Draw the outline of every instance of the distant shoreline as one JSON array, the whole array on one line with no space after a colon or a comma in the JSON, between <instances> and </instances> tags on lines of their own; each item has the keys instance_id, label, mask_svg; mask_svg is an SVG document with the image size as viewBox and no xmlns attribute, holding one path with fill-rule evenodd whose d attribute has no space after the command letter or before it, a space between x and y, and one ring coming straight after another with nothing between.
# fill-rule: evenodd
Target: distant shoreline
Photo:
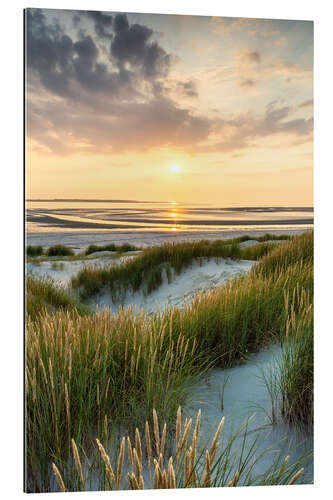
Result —
<instances>
[{"instance_id":1,"label":"distant shoreline","mask_svg":"<svg viewBox=\"0 0 333 500\"><path fill-rule=\"evenodd\" d=\"M167 204L181 206L197 206L197 205L213 207L217 210L234 211L255 211L262 210L266 211L269 210L273 212L276 211L301 211L314 212L314 206L290 206L286 205L282 206L278 205L233 206L222 207L217 204L212 204L204 202L183 202L138 200L116 199L83 199L85 198L77 199L55 198L53 199L26 199L26 203L123 203L146 204Z\"/></svg>"}]
</instances>

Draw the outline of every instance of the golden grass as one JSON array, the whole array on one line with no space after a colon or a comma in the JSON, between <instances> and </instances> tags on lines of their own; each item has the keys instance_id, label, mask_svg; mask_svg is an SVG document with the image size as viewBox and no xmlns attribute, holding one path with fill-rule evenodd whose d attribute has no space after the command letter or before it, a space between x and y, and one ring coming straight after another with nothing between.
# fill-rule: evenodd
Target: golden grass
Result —
<instances>
[{"instance_id":1,"label":"golden grass","mask_svg":"<svg viewBox=\"0 0 333 500\"><path fill-rule=\"evenodd\" d=\"M141 442L139 430L135 431L135 448L131 444L127 435L128 448L127 449L129 470L123 470L126 438L122 437L116 468L117 472L114 474L110 458L98 438L96 440L97 446L105 468L109 489L119 490L122 483L122 489L128 489L135 490L148 488L159 489L191 488L210 487L214 486L213 476L217 461L217 452L219 445L220 434L224 423L224 416L217 429L209 450L208 448L198 456L197 451L197 446L200 430L200 411L199 409L191 441L188 440L189 430L192 426L192 421L185 419L184 425L179 425L181 418L181 407L177 412L178 443L175 454L169 456L162 453L161 446L163 439L164 429L161 435L158 429L158 420L156 411L154 411L154 443L152 448L150 438L151 432L147 421L146 425L146 442ZM74 440L72 441L74 458L77 472L82 486L85 488L85 481L83 477L80 459ZM53 463L53 470L61 491L67 491L66 486L57 466ZM301 467L287 479L287 484L291 485L296 483L305 470ZM232 477L224 486L235 487L239 485L240 474L237 470ZM153 459L153 475L145 479L144 470L146 466L150 467L152 457ZM283 466L287 463L288 457L283 460ZM152 449L156 451L152 455Z\"/></svg>"}]
</instances>

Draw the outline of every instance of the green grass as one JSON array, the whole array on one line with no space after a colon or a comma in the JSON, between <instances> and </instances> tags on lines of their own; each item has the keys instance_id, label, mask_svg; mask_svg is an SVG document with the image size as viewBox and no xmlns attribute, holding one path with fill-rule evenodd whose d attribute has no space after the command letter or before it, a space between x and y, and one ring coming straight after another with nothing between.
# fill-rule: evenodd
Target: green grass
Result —
<instances>
[{"instance_id":1,"label":"green grass","mask_svg":"<svg viewBox=\"0 0 333 500\"><path fill-rule=\"evenodd\" d=\"M124 253L132 251L136 251L141 249L140 248L135 246L128 243L125 243L121 245L112 244L108 244L104 246L93 245L89 245L85 251L85 255L89 255L96 252L108 251Z\"/></svg>"},{"instance_id":2,"label":"green grass","mask_svg":"<svg viewBox=\"0 0 333 500\"><path fill-rule=\"evenodd\" d=\"M42 246L33 246L29 245L26 249L27 256L31 257L35 257L40 256L44 254L44 251Z\"/></svg>"},{"instance_id":3,"label":"green grass","mask_svg":"<svg viewBox=\"0 0 333 500\"><path fill-rule=\"evenodd\" d=\"M314 346L313 331L313 303L309 295L303 290L293 297L293 301L290 307L287 320L286 337L283 347L282 361L281 368L276 380L277 388L280 396L281 406L280 410L282 415L285 420L306 430L311 430L313 426L314 402L313 387L314 389L314 373L313 358L314 354L313 350ZM300 302L303 302L300 308Z\"/></svg>"},{"instance_id":4,"label":"green grass","mask_svg":"<svg viewBox=\"0 0 333 500\"><path fill-rule=\"evenodd\" d=\"M73 250L69 247L67 247L63 245L56 245L50 247L46 250L46 254L48 257L63 256L73 256L74 254Z\"/></svg>"},{"instance_id":5,"label":"green grass","mask_svg":"<svg viewBox=\"0 0 333 500\"><path fill-rule=\"evenodd\" d=\"M267 256L261 259L260 264L258 264L260 271L263 275L268 276L274 272L287 269L289 265L299 264L297 265L309 264L313 266L313 230L292 238L292 239L282 245L278 245L269 251ZM254 268L253 272L256 272Z\"/></svg>"},{"instance_id":6,"label":"green grass","mask_svg":"<svg viewBox=\"0 0 333 500\"><path fill-rule=\"evenodd\" d=\"M53 279L49 277L37 277L29 273L26 279L26 314L32 319L36 319L45 312L52 313L61 310L63 311L78 312L83 315L90 313L90 308L80 302L62 286L56 285Z\"/></svg>"},{"instance_id":7,"label":"green grass","mask_svg":"<svg viewBox=\"0 0 333 500\"><path fill-rule=\"evenodd\" d=\"M222 240L210 241L204 240L196 242L173 244L165 244L161 246L146 249L129 261L118 264L110 264L103 266L86 267L80 270L78 274L72 278L72 286L80 291L81 298L86 299L98 293L108 287L113 298L121 297L126 292L135 292L142 287L145 293L150 293L159 287L162 283L163 272L165 269L170 283L172 276L171 268L178 275L185 269L191 266L194 261L203 261L203 259L218 258L244 259L257 260L272 250L273 245L269 243L262 243L246 248L239 247L239 238L234 240ZM267 237L262 237L262 241L266 241ZM246 241L243 236L242 241Z\"/></svg>"},{"instance_id":8,"label":"green grass","mask_svg":"<svg viewBox=\"0 0 333 500\"><path fill-rule=\"evenodd\" d=\"M157 321L149 321L146 315L138 317L126 311L112 318L110 312L83 317L74 311L69 314L65 311L54 314L45 314L33 322L28 316L26 341L27 395L27 446L29 475L44 491L49 489L49 472L50 456L56 456L60 462L67 459L71 437L88 451L93 438L101 433L106 419L113 427L117 424L132 430L139 423L151 418L152 408L156 408L167 423L174 416L179 402L185 403L189 388L205 365L205 355L196 349L195 339L178 336L176 343L174 336ZM41 484L37 477L37 469L41 475Z\"/></svg>"},{"instance_id":9,"label":"green grass","mask_svg":"<svg viewBox=\"0 0 333 500\"><path fill-rule=\"evenodd\" d=\"M301 414L294 411L298 397L305 394L302 383L311 390L311 330L306 338L301 335L303 348L293 348L298 329L291 326L291 317L302 318L306 307L312 302L313 286L313 233L306 233L279 247L262 250L264 255L247 275L231 281L226 285L194 297L183 309L175 308L150 316L142 311L136 313L130 309L119 309L118 315L112 315L109 310L85 316L68 292L46 282L27 279L26 382L27 467L32 490L50 491L50 461L65 465L71 455L71 438L75 439L79 449L90 453L96 436L105 437L120 424L132 434L136 426L142 429L146 420L152 425L152 411L154 407L171 432L178 405L185 405L192 385L211 366L226 367L245 360L249 352L256 351L273 341L282 341L288 336L291 355L285 370L285 381L280 387L292 388L291 393L285 392L284 414L288 420L302 419L311 405L311 397L306 397ZM155 268L170 254L169 264L174 270L177 263L179 272L185 264L190 265L193 253L203 246L185 245L165 245L159 249L143 252L144 260L150 256ZM236 252L236 247L216 244L206 246L207 253L220 251ZM158 272L150 284L153 288L160 278ZM308 301L294 299L305 293ZM109 280L109 269L105 269L105 281Z\"/></svg>"},{"instance_id":10,"label":"green grass","mask_svg":"<svg viewBox=\"0 0 333 500\"><path fill-rule=\"evenodd\" d=\"M113 252L117 252L117 256L121 255L121 254L140 250L140 248L125 242L124 244L120 245L111 244L103 246L90 245L82 252L75 254L71 248L63 245L55 245L46 250L45 250L40 246L28 246L26 251L29 262L37 263L43 261L47 261L49 257L58 258L66 257L69 261L82 260L89 260L91 253L107 251ZM95 258L99 256L94 256ZM37 257L42 257L38 259Z\"/></svg>"}]
</instances>

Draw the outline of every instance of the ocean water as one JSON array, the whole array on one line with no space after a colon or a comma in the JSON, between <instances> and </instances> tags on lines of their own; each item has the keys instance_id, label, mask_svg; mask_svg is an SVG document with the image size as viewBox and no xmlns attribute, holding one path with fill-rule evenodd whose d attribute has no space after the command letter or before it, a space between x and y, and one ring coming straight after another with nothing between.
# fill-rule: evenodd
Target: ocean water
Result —
<instances>
[{"instance_id":1,"label":"ocean water","mask_svg":"<svg viewBox=\"0 0 333 500\"><path fill-rule=\"evenodd\" d=\"M108 231L112 230L123 231L182 231L201 232L228 228L247 229L245 228L258 229L264 228L271 229L283 229L310 228L313 223L313 207L222 207L205 204L187 204L152 202L118 201L91 201L83 200L69 201L58 201L28 201L26 205L26 228L28 233L44 232L83 231Z\"/></svg>"}]
</instances>

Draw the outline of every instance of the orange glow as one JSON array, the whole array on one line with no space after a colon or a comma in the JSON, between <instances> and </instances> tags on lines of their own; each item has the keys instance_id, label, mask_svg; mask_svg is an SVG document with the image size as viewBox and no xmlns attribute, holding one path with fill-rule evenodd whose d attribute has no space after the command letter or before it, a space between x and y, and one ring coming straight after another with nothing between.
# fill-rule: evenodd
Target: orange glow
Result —
<instances>
[{"instance_id":1,"label":"orange glow","mask_svg":"<svg viewBox=\"0 0 333 500\"><path fill-rule=\"evenodd\" d=\"M37 70L39 62L29 67L26 90L27 127L26 134L26 196L35 199L114 199L169 203L168 222L182 218L182 213L174 214L178 204L209 204L217 207L274 205L281 206L310 206L313 202L313 34L311 21L294 21L292 31L288 21L260 19L233 21L221 18L214 22L209 16L165 16L140 14L140 21L130 14L128 23L143 21L152 33L159 33L157 59L144 73L139 64L129 64L138 91L133 93L132 85L125 85L117 95L118 82L111 87L103 87L110 81L120 82L114 62L109 60L110 41L102 36L89 21L96 59L105 72L105 76L96 75L90 86L81 89L80 75L68 70L77 56L74 50L68 52L68 69L57 68L59 78L68 78L69 93L56 91L57 83L41 78ZM72 11L59 11L58 22L64 34L75 44L81 37L80 30L72 27ZM51 26L57 15L53 10L43 11L45 25ZM80 15L82 32L88 29L87 18ZM160 92L155 92L155 86L163 75L163 84ZM170 64L164 65L164 53L170 54ZM29 56L33 59L39 51L33 51ZM50 65L57 65L55 56Z\"/></svg>"}]
</instances>

